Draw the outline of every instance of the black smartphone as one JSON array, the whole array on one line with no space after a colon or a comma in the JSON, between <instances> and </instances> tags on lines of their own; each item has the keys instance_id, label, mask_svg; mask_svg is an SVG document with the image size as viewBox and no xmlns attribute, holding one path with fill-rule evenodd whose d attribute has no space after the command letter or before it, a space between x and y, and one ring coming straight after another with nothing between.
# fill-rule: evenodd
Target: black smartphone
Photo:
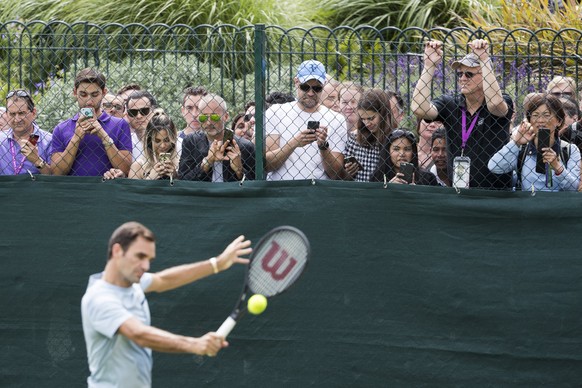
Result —
<instances>
[{"instance_id":1,"label":"black smartphone","mask_svg":"<svg viewBox=\"0 0 582 388\"><path fill-rule=\"evenodd\" d=\"M413 179L413 174L415 169L413 164L411 163L401 163L400 166L400 171L403 175L402 179L406 181L408 184L412 183Z\"/></svg>"},{"instance_id":2,"label":"black smartphone","mask_svg":"<svg viewBox=\"0 0 582 388\"><path fill-rule=\"evenodd\" d=\"M224 130L223 143L231 142L232 141L234 136L234 132L233 131L229 129L226 129Z\"/></svg>"},{"instance_id":3,"label":"black smartphone","mask_svg":"<svg viewBox=\"0 0 582 388\"><path fill-rule=\"evenodd\" d=\"M347 156L344 160L345 163L353 163L357 164L358 168L358 170L361 170L362 168L361 164L358 161L354 156Z\"/></svg>"},{"instance_id":4,"label":"black smartphone","mask_svg":"<svg viewBox=\"0 0 582 388\"><path fill-rule=\"evenodd\" d=\"M39 139L39 135L37 134L31 134L29 137L29 141L32 145L36 146L37 143Z\"/></svg>"},{"instance_id":5,"label":"black smartphone","mask_svg":"<svg viewBox=\"0 0 582 388\"><path fill-rule=\"evenodd\" d=\"M539 153L543 153L542 148L549 148L550 146L550 142L551 132L549 128L540 128L539 127L537 137L538 139L537 150Z\"/></svg>"},{"instance_id":6,"label":"black smartphone","mask_svg":"<svg viewBox=\"0 0 582 388\"><path fill-rule=\"evenodd\" d=\"M316 129L318 129L320 125L320 122L318 121L308 121L307 125L307 129L311 130L312 133L314 133Z\"/></svg>"}]
</instances>

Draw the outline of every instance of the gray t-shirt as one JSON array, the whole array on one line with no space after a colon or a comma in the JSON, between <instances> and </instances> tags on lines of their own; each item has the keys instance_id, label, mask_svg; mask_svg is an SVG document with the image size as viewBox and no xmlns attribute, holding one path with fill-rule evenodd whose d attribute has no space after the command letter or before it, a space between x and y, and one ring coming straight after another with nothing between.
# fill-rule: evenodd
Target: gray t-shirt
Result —
<instances>
[{"instance_id":1,"label":"gray t-shirt","mask_svg":"<svg viewBox=\"0 0 582 388\"><path fill-rule=\"evenodd\" d=\"M141 347L117 332L119 328L127 319L134 317L146 325L150 325L150 312L148 303L144 293L152 282L152 274L146 272L142 277L139 283L127 288L115 286L102 280L102 273L90 276L86 292L82 299L81 306L83 328L87 350L89 367L91 374L87 380L89 388L111 388L115 387L124 388L138 388L151 387L152 354L151 349Z\"/></svg>"}]
</instances>

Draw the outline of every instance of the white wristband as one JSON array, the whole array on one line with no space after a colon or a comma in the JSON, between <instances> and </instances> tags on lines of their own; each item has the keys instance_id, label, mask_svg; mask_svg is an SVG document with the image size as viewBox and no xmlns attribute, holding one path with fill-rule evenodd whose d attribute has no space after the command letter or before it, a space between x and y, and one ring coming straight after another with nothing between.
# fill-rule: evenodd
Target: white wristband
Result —
<instances>
[{"instance_id":1,"label":"white wristband","mask_svg":"<svg viewBox=\"0 0 582 388\"><path fill-rule=\"evenodd\" d=\"M215 275L216 274L219 272L217 264L217 260L216 257L213 257L209 259L209 261L213 269Z\"/></svg>"}]
</instances>

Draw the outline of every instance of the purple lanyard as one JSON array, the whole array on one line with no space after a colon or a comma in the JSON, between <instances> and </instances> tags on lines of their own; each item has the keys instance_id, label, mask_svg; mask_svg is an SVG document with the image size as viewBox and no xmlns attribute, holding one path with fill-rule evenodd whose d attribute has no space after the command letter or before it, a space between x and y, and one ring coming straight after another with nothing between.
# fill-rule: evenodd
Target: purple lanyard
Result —
<instances>
[{"instance_id":1,"label":"purple lanyard","mask_svg":"<svg viewBox=\"0 0 582 388\"><path fill-rule=\"evenodd\" d=\"M9 140L10 144L10 149L12 157L12 163L14 171L14 175L18 175L20 172L25 162L26 158L25 156L22 156L22 161L21 159L20 165L17 165L16 158L16 154L15 150L14 145L15 140L11 139Z\"/></svg>"},{"instance_id":2,"label":"purple lanyard","mask_svg":"<svg viewBox=\"0 0 582 388\"><path fill-rule=\"evenodd\" d=\"M467 113L465 109L466 108L462 108L462 154L464 151L464 149L469 138L476 124L479 117L480 110L477 111L474 118L472 120L470 125L468 129L467 128Z\"/></svg>"}]
</instances>

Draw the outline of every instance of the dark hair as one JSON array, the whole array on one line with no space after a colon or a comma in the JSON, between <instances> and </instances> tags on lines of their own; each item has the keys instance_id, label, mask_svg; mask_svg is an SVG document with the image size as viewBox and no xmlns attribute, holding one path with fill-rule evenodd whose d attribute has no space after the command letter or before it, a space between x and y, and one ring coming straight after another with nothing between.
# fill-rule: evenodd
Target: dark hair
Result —
<instances>
[{"instance_id":1,"label":"dark hair","mask_svg":"<svg viewBox=\"0 0 582 388\"><path fill-rule=\"evenodd\" d=\"M431 136L431 148L433 147L434 143L437 139L441 139L446 142L446 135L444 127L441 126L435 130Z\"/></svg>"},{"instance_id":2,"label":"dark hair","mask_svg":"<svg viewBox=\"0 0 582 388\"><path fill-rule=\"evenodd\" d=\"M579 107L577 103L573 98L565 97L561 97L560 100L562 103L562 105L566 115L571 117L575 116L579 117L580 115L580 111Z\"/></svg>"},{"instance_id":3,"label":"dark hair","mask_svg":"<svg viewBox=\"0 0 582 388\"><path fill-rule=\"evenodd\" d=\"M94 83L99 86L101 90L104 90L106 86L106 79L104 75L96 69L90 68L85 68L80 71L76 76L74 83L75 89L77 89L81 83Z\"/></svg>"},{"instance_id":4,"label":"dark hair","mask_svg":"<svg viewBox=\"0 0 582 388\"><path fill-rule=\"evenodd\" d=\"M184 89L184 93L182 106L184 106L186 99L190 96L205 96L209 93L208 92L204 87L200 86L195 87L191 86Z\"/></svg>"},{"instance_id":5,"label":"dark hair","mask_svg":"<svg viewBox=\"0 0 582 388\"><path fill-rule=\"evenodd\" d=\"M255 101L250 101L246 102L246 103L244 107L245 112L251 107L255 107L256 105Z\"/></svg>"},{"instance_id":6,"label":"dark hair","mask_svg":"<svg viewBox=\"0 0 582 388\"><path fill-rule=\"evenodd\" d=\"M417 142L414 133L402 128L399 128L392 131L388 136L380 152L379 162L376 170L372 175L372 181L384 181L384 175L387 181L391 180L396 174L390 155L390 150L391 146L397 139L404 138L408 139L411 143L413 155L410 162L414 165L416 171L418 171L418 159Z\"/></svg>"},{"instance_id":7,"label":"dark hair","mask_svg":"<svg viewBox=\"0 0 582 388\"><path fill-rule=\"evenodd\" d=\"M379 127L380 131L377 135L372 134L361 119L358 119L356 139L359 144L373 146L378 144L381 145L384 143L386 138L396 126L394 120L391 109L390 99L387 93L380 89L371 89L364 92L358 102L357 109L376 112L381 118Z\"/></svg>"},{"instance_id":8,"label":"dark hair","mask_svg":"<svg viewBox=\"0 0 582 388\"><path fill-rule=\"evenodd\" d=\"M530 98L525 107L527 120L531 122L531 116L533 112L543 105L547 106L550 111L555 115L559 122L559 127L564 123L565 115L562 103L559 98L551 94L545 93L538 93ZM557 131L556 132L556 136L558 136Z\"/></svg>"},{"instance_id":9,"label":"dark hair","mask_svg":"<svg viewBox=\"0 0 582 388\"><path fill-rule=\"evenodd\" d=\"M126 101L126 109L129 109L128 104L130 100L135 100L143 98L147 98L151 105L152 109L154 109L158 106L157 101L153 95L149 92L145 90L138 90L140 91L136 91L129 95Z\"/></svg>"},{"instance_id":10,"label":"dark hair","mask_svg":"<svg viewBox=\"0 0 582 388\"><path fill-rule=\"evenodd\" d=\"M239 113L232 119L231 127L231 129L233 132L235 131L238 120L239 120L245 116L245 113L243 112Z\"/></svg>"},{"instance_id":11,"label":"dark hair","mask_svg":"<svg viewBox=\"0 0 582 388\"><path fill-rule=\"evenodd\" d=\"M393 96L396 99L398 108L402 113L404 110L404 101L400 93L394 91L388 90L386 92L390 100Z\"/></svg>"},{"instance_id":12,"label":"dark hair","mask_svg":"<svg viewBox=\"0 0 582 388\"><path fill-rule=\"evenodd\" d=\"M119 95L129 90L138 91L142 90L142 88L139 84L135 83L133 83L125 85L118 90L117 93Z\"/></svg>"},{"instance_id":13,"label":"dark hair","mask_svg":"<svg viewBox=\"0 0 582 388\"><path fill-rule=\"evenodd\" d=\"M152 231L143 225L137 222L127 222L118 227L113 233L109 240L107 258L110 259L112 255L112 248L114 244L119 244L125 253L131 244L139 237L141 237L151 242L155 242L155 236Z\"/></svg>"},{"instance_id":14,"label":"dark hair","mask_svg":"<svg viewBox=\"0 0 582 388\"><path fill-rule=\"evenodd\" d=\"M270 105L279 104L283 104L289 102L295 101L295 97L292 94L280 92L278 91L274 91L267 95L265 101L270 107Z\"/></svg>"}]
</instances>

